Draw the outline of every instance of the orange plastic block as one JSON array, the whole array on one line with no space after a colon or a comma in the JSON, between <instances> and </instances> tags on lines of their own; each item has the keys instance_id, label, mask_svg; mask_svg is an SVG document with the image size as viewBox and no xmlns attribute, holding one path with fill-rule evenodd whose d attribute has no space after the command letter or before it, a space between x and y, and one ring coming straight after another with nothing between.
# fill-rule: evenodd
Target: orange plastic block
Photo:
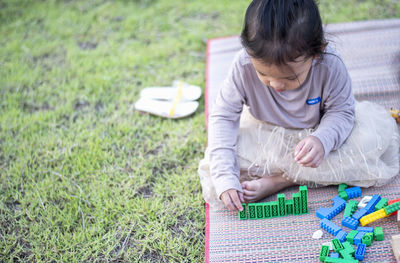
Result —
<instances>
[{"instance_id":1,"label":"orange plastic block","mask_svg":"<svg viewBox=\"0 0 400 263\"><path fill-rule=\"evenodd\" d=\"M377 211L372 213L365 216L360 219L360 223L363 227L364 226L379 219L384 218L388 216L385 211L384 209L381 209Z\"/></svg>"}]
</instances>

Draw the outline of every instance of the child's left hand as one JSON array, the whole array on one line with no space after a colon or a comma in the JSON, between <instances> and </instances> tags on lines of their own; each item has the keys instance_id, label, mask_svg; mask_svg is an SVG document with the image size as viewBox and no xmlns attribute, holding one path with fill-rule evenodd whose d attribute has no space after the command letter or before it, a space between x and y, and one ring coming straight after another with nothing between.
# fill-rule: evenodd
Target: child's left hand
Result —
<instances>
[{"instance_id":1,"label":"child's left hand","mask_svg":"<svg viewBox=\"0 0 400 263\"><path fill-rule=\"evenodd\" d=\"M322 161L325 154L324 149L324 148L321 142L317 137L309 135L311 136L308 136L299 142L295 149L295 159L297 163L305 167L310 167L315 168L319 166Z\"/></svg>"}]
</instances>

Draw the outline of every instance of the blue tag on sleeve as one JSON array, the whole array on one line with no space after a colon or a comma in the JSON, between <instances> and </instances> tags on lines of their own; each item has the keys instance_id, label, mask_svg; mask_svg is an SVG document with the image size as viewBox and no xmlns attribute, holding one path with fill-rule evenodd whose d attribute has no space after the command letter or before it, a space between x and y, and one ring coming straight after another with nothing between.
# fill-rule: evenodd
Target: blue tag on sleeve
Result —
<instances>
[{"instance_id":1,"label":"blue tag on sleeve","mask_svg":"<svg viewBox=\"0 0 400 263\"><path fill-rule=\"evenodd\" d=\"M315 98L309 99L307 99L306 102L307 105L313 105L318 103L321 102L321 98L320 96Z\"/></svg>"}]
</instances>

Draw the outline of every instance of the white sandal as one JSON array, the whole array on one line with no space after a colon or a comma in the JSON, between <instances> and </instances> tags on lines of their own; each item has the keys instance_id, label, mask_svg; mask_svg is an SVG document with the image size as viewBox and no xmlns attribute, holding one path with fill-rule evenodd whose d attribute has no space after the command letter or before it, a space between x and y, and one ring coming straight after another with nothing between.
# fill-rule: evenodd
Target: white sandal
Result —
<instances>
[{"instance_id":1,"label":"white sandal","mask_svg":"<svg viewBox=\"0 0 400 263\"><path fill-rule=\"evenodd\" d=\"M168 118L175 119L186 117L194 113L197 109L200 104L196 101L183 101L176 103L172 101L158 100L151 99L143 97L138 100L135 104L135 109L139 111L148 113L162 117Z\"/></svg>"},{"instance_id":2,"label":"white sandal","mask_svg":"<svg viewBox=\"0 0 400 263\"><path fill-rule=\"evenodd\" d=\"M202 91L200 87L186 83L182 81L173 81L173 87L151 87L145 88L141 91L140 96L145 98L161 100L174 100L174 98L178 96L178 93L181 93L181 101L194 101L200 98Z\"/></svg>"}]
</instances>

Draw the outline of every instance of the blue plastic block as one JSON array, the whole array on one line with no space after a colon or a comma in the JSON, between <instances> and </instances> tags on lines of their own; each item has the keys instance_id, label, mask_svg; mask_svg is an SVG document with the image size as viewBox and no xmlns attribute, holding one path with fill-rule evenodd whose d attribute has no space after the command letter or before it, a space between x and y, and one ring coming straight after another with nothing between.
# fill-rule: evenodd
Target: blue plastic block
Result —
<instances>
[{"instance_id":1,"label":"blue plastic block","mask_svg":"<svg viewBox=\"0 0 400 263\"><path fill-rule=\"evenodd\" d=\"M337 235L334 237L337 239L341 242L344 242L346 240L347 232L346 232L342 230L340 231L339 231Z\"/></svg>"},{"instance_id":2,"label":"blue plastic block","mask_svg":"<svg viewBox=\"0 0 400 263\"><path fill-rule=\"evenodd\" d=\"M365 232L358 232L358 233L354 238L354 244L356 245L362 243L362 237L367 233Z\"/></svg>"},{"instance_id":3,"label":"blue plastic block","mask_svg":"<svg viewBox=\"0 0 400 263\"><path fill-rule=\"evenodd\" d=\"M336 196L332 199L333 203L332 207L328 208L321 208L317 209L316 213L317 217L321 218L322 219L324 218L331 219L338 214L344 209L346 205L346 201L338 196Z\"/></svg>"},{"instance_id":4,"label":"blue plastic block","mask_svg":"<svg viewBox=\"0 0 400 263\"><path fill-rule=\"evenodd\" d=\"M373 232L374 230L374 228L372 227L364 227L360 226L355 230L359 231L368 232Z\"/></svg>"},{"instance_id":5,"label":"blue plastic block","mask_svg":"<svg viewBox=\"0 0 400 263\"><path fill-rule=\"evenodd\" d=\"M375 207L381 199L381 196L379 195L374 195L370 201L368 203L364 209L366 209L368 212L368 214L373 212L375 211Z\"/></svg>"},{"instance_id":6,"label":"blue plastic block","mask_svg":"<svg viewBox=\"0 0 400 263\"><path fill-rule=\"evenodd\" d=\"M361 196L361 188L357 186L358 187L354 187L345 189L346 194L347 192L348 198L349 199L356 198Z\"/></svg>"},{"instance_id":7,"label":"blue plastic block","mask_svg":"<svg viewBox=\"0 0 400 263\"><path fill-rule=\"evenodd\" d=\"M368 210L366 208L362 208L362 209L356 211L352 216L352 218L358 221L364 216L368 214Z\"/></svg>"},{"instance_id":8,"label":"blue plastic block","mask_svg":"<svg viewBox=\"0 0 400 263\"><path fill-rule=\"evenodd\" d=\"M342 220L342 225L347 227L353 230L356 230L357 226L358 228L359 223L360 222L354 219L355 218L348 217L344 217Z\"/></svg>"},{"instance_id":9,"label":"blue plastic block","mask_svg":"<svg viewBox=\"0 0 400 263\"><path fill-rule=\"evenodd\" d=\"M361 243L359 245L358 243L355 254L355 259L362 260L364 259L364 257L366 249L366 245Z\"/></svg>"},{"instance_id":10,"label":"blue plastic block","mask_svg":"<svg viewBox=\"0 0 400 263\"><path fill-rule=\"evenodd\" d=\"M320 221L320 227L322 228L331 234L335 236L339 233L342 229L333 222L325 218Z\"/></svg>"},{"instance_id":11,"label":"blue plastic block","mask_svg":"<svg viewBox=\"0 0 400 263\"><path fill-rule=\"evenodd\" d=\"M334 258L340 258L340 257L339 253L335 252L331 252L329 256L329 257Z\"/></svg>"}]
</instances>

